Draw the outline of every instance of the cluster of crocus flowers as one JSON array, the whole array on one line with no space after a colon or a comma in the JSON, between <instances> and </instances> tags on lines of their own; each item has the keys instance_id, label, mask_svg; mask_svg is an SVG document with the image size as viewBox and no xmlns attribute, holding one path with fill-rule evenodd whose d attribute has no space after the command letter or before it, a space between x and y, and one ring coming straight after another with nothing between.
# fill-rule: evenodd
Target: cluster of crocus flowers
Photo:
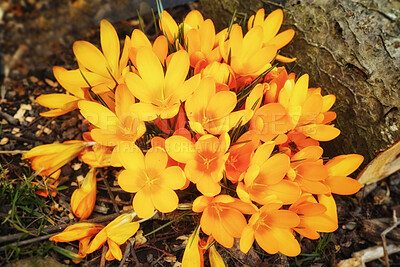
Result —
<instances>
[{"instance_id":1,"label":"cluster of crocus flowers","mask_svg":"<svg viewBox=\"0 0 400 267\"><path fill-rule=\"evenodd\" d=\"M294 257L300 253L299 235L316 240L320 233L333 232L339 225L333 194L348 195L356 193L360 188L359 182L349 177L362 163L364 157L354 154L338 156L324 163L319 143L336 138L341 133L332 123L337 114L330 110L336 99L334 95L323 95L321 88L310 88L308 74L298 77L276 62L287 63L296 60L279 55L277 51L289 43L295 34L291 29L279 33L283 18L283 10L277 10L266 16L262 8L254 16L250 17L246 32L237 23L217 33L212 21L204 18L197 10L191 11L180 25L165 11L159 10L161 34L150 41L142 31L136 29L125 40L124 47L120 49L118 36L110 23L103 20L100 27L101 51L89 42L77 41L73 48L80 68L73 70L54 67L55 78L71 95L49 95L38 98L39 104L51 108L44 116L58 116L77 108L89 125L89 131L83 134L84 141L73 141L34 148L24 156L32 160L32 167L46 177L52 174L76 156L92 167L81 187L74 192L71 201L72 212L81 219L89 218L94 205L96 190L95 168L114 166L123 168L116 178L121 189L134 195L132 205L138 217L146 219L156 212L167 213L177 209L179 202L179 190L191 190L190 183L195 184L197 197L193 202L193 211L201 215L200 224L191 237L183 261L183 266L201 266L204 253L208 250L209 258L219 266L224 264L213 244L204 245L198 236L200 230L212 240L227 248L232 247L235 239L240 239L240 249L247 253L255 241L269 254L279 253ZM103 228L90 226L98 232L83 232L76 237L84 245L80 255L91 253L107 242L109 247L106 259L121 259L120 247L140 226L132 221L132 215L125 215ZM56 241L69 240L64 233L52 238Z\"/></svg>"}]
</instances>

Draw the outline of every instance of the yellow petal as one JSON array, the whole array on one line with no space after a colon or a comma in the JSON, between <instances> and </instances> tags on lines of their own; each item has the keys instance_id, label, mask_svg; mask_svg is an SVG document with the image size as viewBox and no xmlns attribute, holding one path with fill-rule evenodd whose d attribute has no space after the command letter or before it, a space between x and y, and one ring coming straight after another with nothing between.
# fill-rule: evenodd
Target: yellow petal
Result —
<instances>
[{"instance_id":1,"label":"yellow petal","mask_svg":"<svg viewBox=\"0 0 400 267\"><path fill-rule=\"evenodd\" d=\"M160 100L163 92L164 80L164 73L163 68L157 56L151 49L146 47L143 47L138 50L137 55L136 62L138 71L141 77L146 85L150 95L156 98Z\"/></svg>"},{"instance_id":2,"label":"yellow petal","mask_svg":"<svg viewBox=\"0 0 400 267\"><path fill-rule=\"evenodd\" d=\"M121 142L118 146L118 152L117 150L119 160L126 169L135 170L145 170L145 162L143 153L139 147L134 144L134 142Z\"/></svg>"},{"instance_id":3,"label":"yellow petal","mask_svg":"<svg viewBox=\"0 0 400 267\"><path fill-rule=\"evenodd\" d=\"M221 217L221 222L226 231L232 236L236 238L242 237L241 236L242 232L244 228L246 225L246 220L242 213L239 211L235 209L225 209L220 213Z\"/></svg>"},{"instance_id":4,"label":"yellow petal","mask_svg":"<svg viewBox=\"0 0 400 267\"><path fill-rule=\"evenodd\" d=\"M206 111L206 117L210 119L218 119L223 117L227 115L235 108L236 104L236 94L233 92L227 91L223 91L214 95L210 100L207 106Z\"/></svg>"},{"instance_id":5,"label":"yellow petal","mask_svg":"<svg viewBox=\"0 0 400 267\"><path fill-rule=\"evenodd\" d=\"M125 191L131 193L135 193L142 189L146 182L146 175L144 171L139 169L126 169L128 170L124 170L119 174L118 179L118 185Z\"/></svg>"},{"instance_id":6,"label":"yellow petal","mask_svg":"<svg viewBox=\"0 0 400 267\"><path fill-rule=\"evenodd\" d=\"M146 172L150 177L154 177L158 176L163 172L167 165L168 157L168 156L164 149L160 147L151 147L147 152L144 159L145 161Z\"/></svg>"},{"instance_id":7,"label":"yellow petal","mask_svg":"<svg viewBox=\"0 0 400 267\"><path fill-rule=\"evenodd\" d=\"M135 211L139 217L144 218L148 218L152 216L154 212L154 206L152 198L152 193L155 193L151 191L150 187L146 186L139 191L135 194L133 202L133 206Z\"/></svg>"},{"instance_id":8,"label":"yellow petal","mask_svg":"<svg viewBox=\"0 0 400 267\"><path fill-rule=\"evenodd\" d=\"M108 239L108 243L109 249L107 252L106 257L106 259L110 261L116 259L120 261L122 258L122 252L119 246L119 245L112 241L113 240Z\"/></svg>"},{"instance_id":9,"label":"yellow petal","mask_svg":"<svg viewBox=\"0 0 400 267\"><path fill-rule=\"evenodd\" d=\"M63 109L70 103L79 100L79 98L71 95L63 94L49 94L45 95L42 95L37 98L36 97L36 102L43 106L50 108L58 108Z\"/></svg>"},{"instance_id":10,"label":"yellow petal","mask_svg":"<svg viewBox=\"0 0 400 267\"><path fill-rule=\"evenodd\" d=\"M212 197L200 196L198 197L197 197L193 203L193 207L192 208L194 212L202 212L210 203L213 198Z\"/></svg>"},{"instance_id":11,"label":"yellow petal","mask_svg":"<svg viewBox=\"0 0 400 267\"><path fill-rule=\"evenodd\" d=\"M183 163L187 163L189 160L194 158L196 152L194 144L189 140L186 138L182 136L172 136L165 140L165 147L167 152L170 157L179 162Z\"/></svg>"},{"instance_id":12,"label":"yellow petal","mask_svg":"<svg viewBox=\"0 0 400 267\"><path fill-rule=\"evenodd\" d=\"M275 184L282 180L288 171L290 166L290 158L285 154L276 154L264 162L260 167L260 171L259 175L254 182L262 184L269 185Z\"/></svg>"},{"instance_id":13,"label":"yellow petal","mask_svg":"<svg viewBox=\"0 0 400 267\"><path fill-rule=\"evenodd\" d=\"M240 249L243 253L247 253L250 249L253 244L255 237L254 231L252 227L250 226L246 226L243 230L241 235L240 242Z\"/></svg>"},{"instance_id":14,"label":"yellow petal","mask_svg":"<svg viewBox=\"0 0 400 267\"><path fill-rule=\"evenodd\" d=\"M65 89L72 94L82 99L86 98L85 97L84 91L82 90L80 85L85 86L87 86L86 82L84 81L82 77L79 72L80 77L76 76L77 81L78 85L70 81L70 79L64 79L65 73L70 72L64 68L55 66L54 68L53 66L53 73L56 79L60 84ZM75 70L71 72L75 72L77 75L79 70Z\"/></svg>"},{"instance_id":15,"label":"yellow petal","mask_svg":"<svg viewBox=\"0 0 400 267\"><path fill-rule=\"evenodd\" d=\"M110 68L110 72L115 75L117 73L120 54L120 45L118 35L111 23L104 19L100 23L100 35L102 50Z\"/></svg>"},{"instance_id":16,"label":"yellow petal","mask_svg":"<svg viewBox=\"0 0 400 267\"><path fill-rule=\"evenodd\" d=\"M177 208L179 201L178 197L175 192L171 189L167 187L156 185L152 185L151 188L151 199L153 203L155 208L161 212L166 213L174 211Z\"/></svg>"},{"instance_id":17,"label":"yellow petal","mask_svg":"<svg viewBox=\"0 0 400 267\"><path fill-rule=\"evenodd\" d=\"M131 223L126 223L117 227L112 227L114 228L107 229L107 234L109 239L110 239L117 244L120 245L124 244L126 241L136 233L140 226L138 222L129 222Z\"/></svg>"},{"instance_id":18,"label":"yellow petal","mask_svg":"<svg viewBox=\"0 0 400 267\"><path fill-rule=\"evenodd\" d=\"M267 227L259 227L257 231L255 233L255 238L257 242L263 250L270 254L274 254L278 252L279 251L279 247L278 242L274 235L273 235L271 230L266 228Z\"/></svg>"},{"instance_id":19,"label":"yellow petal","mask_svg":"<svg viewBox=\"0 0 400 267\"><path fill-rule=\"evenodd\" d=\"M277 9L269 14L264 21L263 26L264 34L263 32L264 38L264 44L268 43L278 32L281 26L283 19L283 13L281 9Z\"/></svg>"},{"instance_id":20,"label":"yellow petal","mask_svg":"<svg viewBox=\"0 0 400 267\"><path fill-rule=\"evenodd\" d=\"M91 123L97 127L101 129L110 130L116 130L119 123L119 121L115 114L110 110L102 105L91 101L82 100L78 104L81 114Z\"/></svg>"},{"instance_id":21,"label":"yellow petal","mask_svg":"<svg viewBox=\"0 0 400 267\"><path fill-rule=\"evenodd\" d=\"M297 80L291 97L290 104L292 106L302 106L305 100L306 100L308 88L309 80L309 76L308 74L304 74Z\"/></svg>"},{"instance_id":22,"label":"yellow petal","mask_svg":"<svg viewBox=\"0 0 400 267\"><path fill-rule=\"evenodd\" d=\"M185 185L186 181L186 177L184 173L180 167L176 166L172 166L170 167L165 169L162 173L159 182L158 180L158 184L176 190L181 188Z\"/></svg>"},{"instance_id":23,"label":"yellow petal","mask_svg":"<svg viewBox=\"0 0 400 267\"><path fill-rule=\"evenodd\" d=\"M218 252L215 247L215 245L212 245L209 249L209 256L210 266L213 267L224 267L226 266L221 256Z\"/></svg>"},{"instance_id":24,"label":"yellow petal","mask_svg":"<svg viewBox=\"0 0 400 267\"><path fill-rule=\"evenodd\" d=\"M293 38L295 34L295 32L293 29L289 29L280 33L271 39L268 43L270 45L275 45L278 50L287 45Z\"/></svg>"},{"instance_id":25,"label":"yellow petal","mask_svg":"<svg viewBox=\"0 0 400 267\"><path fill-rule=\"evenodd\" d=\"M165 78L164 96L166 100L173 95L177 93L176 90L184 81L188 73L189 69L189 56L185 50L180 50L172 55L171 60L169 63L166 73Z\"/></svg>"},{"instance_id":26,"label":"yellow petal","mask_svg":"<svg viewBox=\"0 0 400 267\"><path fill-rule=\"evenodd\" d=\"M107 62L104 56L97 47L90 43L85 41L76 41L73 45L73 50L76 57L79 63L81 64L87 69L102 76L107 78L111 78L107 69Z\"/></svg>"},{"instance_id":27,"label":"yellow petal","mask_svg":"<svg viewBox=\"0 0 400 267\"><path fill-rule=\"evenodd\" d=\"M301 250L300 246L298 242L290 231L289 229L272 228L271 230L273 235L278 242L279 244L279 250L281 253L290 257L294 257L300 254Z\"/></svg>"}]
</instances>

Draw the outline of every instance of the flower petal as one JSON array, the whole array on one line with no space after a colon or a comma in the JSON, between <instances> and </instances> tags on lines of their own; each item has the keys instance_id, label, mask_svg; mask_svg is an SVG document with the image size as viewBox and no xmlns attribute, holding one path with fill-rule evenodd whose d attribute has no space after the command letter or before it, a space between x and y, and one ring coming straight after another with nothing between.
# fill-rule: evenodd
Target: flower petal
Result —
<instances>
[{"instance_id":1,"label":"flower petal","mask_svg":"<svg viewBox=\"0 0 400 267\"><path fill-rule=\"evenodd\" d=\"M78 104L81 114L91 123L97 127L101 129L110 130L116 130L118 125L119 125L119 121L116 115L112 111L100 104L91 101L82 100Z\"/></svg>"},{"instance_id":2,"label":"flower petal","mask_svg":"<svg viewBox=\"0 0 400 267\"><path fill-rule=\"evenodd\" d=\"M144 171L143 170L135 169L126 169L128 170L124 170L119 174L118 179L118 185L125 191L131 193L135 193L142 189L146 182L146 175Z\"/></svg>"},{"instance_id":3,"label":"flower petal","mask_svg":"<svg viewBox=\"0 0 400 267\"><path fill-rule=\"evenodd\" d=\"M194 157L196 152L194 144L189 140L186 138L182 136L172 136L165 140L165 147L167 152L170 157L179 162L183 163L187 163L190 159L194 159Z\"/></svg>"},{"instance_id":4,"label":"flower petal","mask_svg":"<svg viewBox=\"0 0 400 267\"><path fill-rule=\"evenodd\" d=\"M185 185L186 181L186 179L185 175L183 171L180 167L176 166L173 166L166 168L161 174L160 180L158 182L159 185L167 187L176 190L181 188Z\"/></svg>"},{"instance_id":5,"label":"flower petal","mask_svg":"<svg viewBox=\"0 0 400 267\"><path fill-rule=\"evenodd\" d=\"M167 187L156 185L152 185L151 188L151 199L153 203L155 208L161 212L166 213L174 211L177 208L179 201L178 197L175 192L171 189Z\"/></svg>"},{"instance_id":6,"label":"flower petal","mask_svg":"<svg viewBox=\"0 0 400 267\"><path fill-rule=\"evenodd\" d=\"M139 217L144 218L148 218L152 216L154 212L154 206L152 198L152 191L150 187L146 186L139 191L135 194L133 201L133 206L135 211Z\"/></svg>"}]
</instances>

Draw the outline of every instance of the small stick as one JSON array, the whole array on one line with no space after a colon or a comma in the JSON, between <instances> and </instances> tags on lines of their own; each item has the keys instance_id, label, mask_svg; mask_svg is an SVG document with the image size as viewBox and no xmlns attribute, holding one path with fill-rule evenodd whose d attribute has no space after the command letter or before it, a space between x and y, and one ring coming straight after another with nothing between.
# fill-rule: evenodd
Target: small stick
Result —
<instances>
[{"instance_id":1,"label":"small stick","mask_svg":"<svg viewBox=\"0 0 400 267\"><path fill-rule=\"evenodd\" d=\"M85 220L81 222L96 223L100 223L110 221L116 218L116 217L120 215L116 213L104 216L100 216L89 220ZM40 233L47 234L52 234L56 232L59 232L63 230L67 227L71 225L72 224L62 224L60 225L47 227ZM7 243L22 238L27 233L16 233L18 234L13 234L5 236L1 236L0 239L0 243ZM37 229L28 229L30 232L37 231ZM21 244L21 242L18 243Z\"/></svg>"},{"instance_id":2,"label":"small stick","mask_svg":"<svg viewBox=\"0 0 400 267\"><path fill-rule=\"evenodd\" d=\"M141 264L138 259L136 254L134 246L135 242L135 239L134 238L130 238L133 239L131 244L132 246L131 254L134 259L136 266L139 267L141 266Z\"/></svg>"},{"instance_id":3,"label":"small stick","mask_svg":"<svg viewBox=\"0 0 400 267\"><path fill-rule=\"evenodd\" d=\"M107 189L107 191L111 199L114 209L116 213L120 213L120 211L114 197L110 187L107 180L106 180L105 176L102 169L101 171L100 169L100 174Z\"/></svg>"},{"instance_id":4,"label":"small stick","mask_svg":"<svg viewBox=\"0 0 400 267\"><path fill-rule=\"evenodd\" d=\"M393 213L394 223L393 225L385 230L381 233L381 236L383 243L382 243L384 255L385 266L389 267L390 265L389 260L388 249L387 245L386 236L387 234L398 226L400 225L400 221L398 221L396 216L396 212L394 211Z\"/></svg>"},{"instance_id":5,"label":"small stick","mask_svg":"<svg viewBox=\"0 0 400 267\"><path fill-rule=\"evenodd\" d=\"M0 151L0 154L9 154L14 155L19 154L23 154L29 151L27 150L11 150L13 151L9 150L5 150L7 151Z\"/></svg>"},{"instance_id":6,"label":"small stick","mask_svg":"<svg viewBox=\"0 0 400 267\"><path fill-rule=\"evenodd\" d=\"M20 242L18 241L4 246L0 247L0 251L5 251L5 249L9 246L21 246L37 242L45 240L56 234L52 233L54 234L50 234L43 236L36 237L28 240L20 241Z\"/></svg>"},{"instance_id":7,"label":"small stick","mask_svg":"<svg viewBox=\"0 0 400 267\"><path fill-rule=\"evenodd\" d=\"M102 249L102 253L101 258L100 265L98 266L103 267L105 266L106 259L105 258L108 247L107 244L104 244Z\"/></svg>"},{"instance_id":8,"label":"small stick","mask_svg":"<svg viewBox=\"0 0 400 267\"><path fill-rule=\"evenodd\" d=\"M126 246L123 257L119 265L119 267L123 267L127 258L129 255L132 247L132 243L129 240L126 242Z\"/></svg>"},{"instance_id":9,"label":"small stick","mask_svg":"<svg viewBox=\"0 0 400 267\"><path fill-rule=\"evenodd\" d=\"M7 113L4 112L0 110L0 116L4 118L6 121L12 125L18 125L19 123L19 121L12 116Z\"/></svg>"}]
</instances>

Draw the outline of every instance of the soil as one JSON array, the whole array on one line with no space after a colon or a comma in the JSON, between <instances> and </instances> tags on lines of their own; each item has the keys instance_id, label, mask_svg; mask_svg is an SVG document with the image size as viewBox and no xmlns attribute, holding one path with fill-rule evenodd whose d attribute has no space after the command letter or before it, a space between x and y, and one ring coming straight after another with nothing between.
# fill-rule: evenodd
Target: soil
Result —
<instances>
[{"instance_id":1,"label":"soil","mask_svg":"<svg viewBox=\"0 0 400 267\"><path fill-rule=\"evenodd\" d=\"M74 1L28 0L13 1L6 0L0 3L1 91L1 107L0 160L2 168L8 168L8 179L17 179L33 173L28 162L21 160L21 153L39 145L70 140L81 140L85 127L82 123L82 116L76 111L54 118L41 117L39 113L46 110L34 101L39 95L65 91L58 84L52 73L52 66L61 66L71 70L77 67L72 50L72 43L77 40L85 40L99 46L99 20L113 9L114 4L95 1L78 0ZM245 263L249 266L285 266L289 265L314 266L328 266L352 257L351 253L382 244L381 233L393 224L393 214L400 214L400 173L396 173L375 185L362 189L356 196L335 196L338 208L339 229L331 235L325 235L326 246L321 247L322 241L301 240L303 254L295 259L279 255L267 255L256 244L247 256L239 251L237 244L230 250L217 245L218 250L229 266L241 266ZM130 255L125 262L129 266L136 266L138 262L143 266L172 266L182 259L184 247L183 242L193 230L199 219L195 216L187 216L160 231L147 237L147 242L135 248L137 259ZM65 184L66 188L55 197L54 201L62 206L58 212L51 211L55 224L72 224L78 220L70 214L67 204L73 191L77 188L76 178L87 173L87 168L76 160L62 169L60 186ZM108 16L119 34L121 41L126 34L130 35L133 28L140 26L135 11L118 15ZM115 212L112 202L103 181L100 177L98 182L99 192L96 209L91 218L101 217ZM131 196L118 189L114 179L117 169L107 169L104 174L118 201L118 208L122 210L130 204ZM141 229L147 233L169 222L161 217L142 224ZM197 5L191 4L173 8L168 11L176 18L182 17ZM84 266L100 265L101 250L88 256ZM400 245L400 229L396 228L387 235L388 242ZM0 227L2 236L20 232L7 223L2 223ZM144 15L144 24L149 36L153 36L152 15ZM66 264L73 264L69 259L51 250L48 255L59 262ZM394 254L389 257L393 267L400 262L400 254ZM383 266L384 262L380 259L370 262L366 266ZM60 244L59 246L76 251L76 244ZM0 252L0 265L5 264L7 256L4 252ZM194 198L188 195L180 195L180 200ZM119 262L113 261L106 266L117 266ZM2 210L1 217L6 216L8 210ZM22 260L30 255L19 255ZM319 257L310 257L305 254L313 254ZM31 227L39 227L33 223ZM180 215L174 214L173 219ZM15 116L19 111L21 115Z\"/></svg>"}]
</instances>

